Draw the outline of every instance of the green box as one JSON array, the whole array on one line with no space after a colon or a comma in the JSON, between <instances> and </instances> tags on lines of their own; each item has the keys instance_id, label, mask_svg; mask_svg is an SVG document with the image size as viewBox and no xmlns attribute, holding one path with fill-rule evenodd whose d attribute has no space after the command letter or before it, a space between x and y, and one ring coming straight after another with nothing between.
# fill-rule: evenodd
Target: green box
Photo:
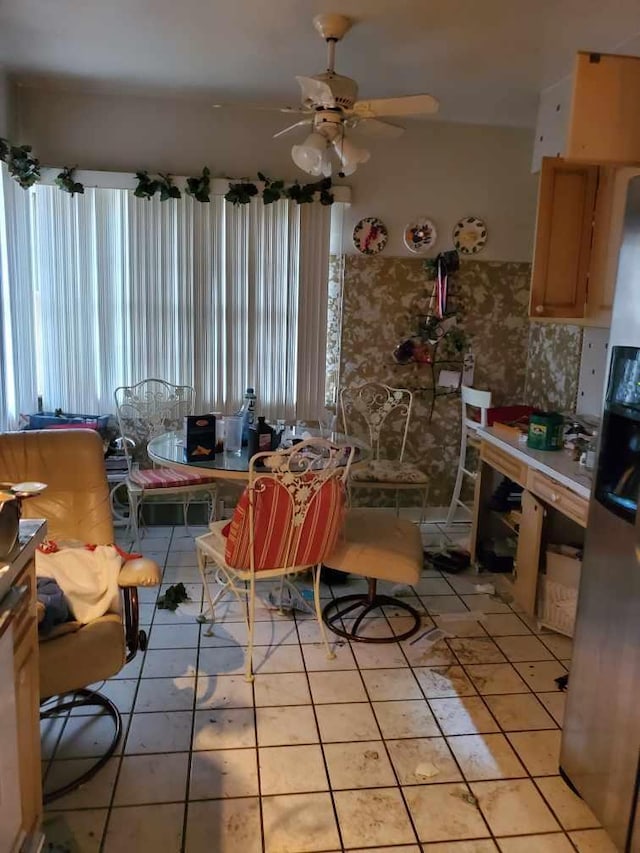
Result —
<instances>
[{"instance_id":1,"label":"green box","mask_svg":"<svg viewBox=\"0 0 640 853\"><path fill-rule=\"evenodd\" d=\"M564 419L561 414L554 412L541 412L530 415L527 446L532 449L548 451L562 449L563 445L563 433Z\"/></svg>"}]
</instances>

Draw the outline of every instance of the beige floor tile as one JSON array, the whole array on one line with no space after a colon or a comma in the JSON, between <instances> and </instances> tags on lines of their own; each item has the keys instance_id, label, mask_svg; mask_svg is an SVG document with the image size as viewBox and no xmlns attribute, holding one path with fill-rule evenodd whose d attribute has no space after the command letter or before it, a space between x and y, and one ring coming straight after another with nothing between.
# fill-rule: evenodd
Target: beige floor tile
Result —
<instances>
[{"instance_id":1,"label":"beige floor tile","mask_svg":"<svg viewBox=\"0 0 640 853\"><path fill-rule=\"evenodd\" d=\"M165 678L141 679L135 703L135 712L178 711L187 711L192 710L194 702L195 682L195 677L180 677L176 678Z\"/></svg>"},{"instance_id":2,"label":"beige floor tile","mask_svg":"<svg viewBox=\"0 0 640 853\"><path fill-rule=\"evenodd\" d=\"M161 850L167 853L180 853L182 844L184 809L184 803L166 803L161 805L114 808L110 815L103 849L105 853L121 853L127 851Z\"/></svg>"},{"instance_id":3,"label":"beige floor tile","mask_svg":"<svg viewBox=\"0 0 640 853\"><path fill-rule=\"evenodd\" d=\"M187 677L196 675L197 648L190 649L160 650L148 650L145 656L141 674L143 678Z\"/></svg>"},{"instance_id":4,"label":"beige floor tile","mask_svg":"<svg viewBox=\"0 0 640 853\"><path fill-rule=\"evenodd\" d=\"M398 699L419 699L422 695L419 686L410 668L399 669L365 670L362 675L371 701L381 701Z\"/></svg>"},{"instance_id":5,"label":"beige floor tile","mask_svg":"<svg viewBox=\"0 0 640 853\"><path fill-rule=\"evenodd\" d=\"M255 798L228 799L189 803L187 813L186 844L185 849L186 853L239 853L262 853L262 839L259 800Z\"/></svg>"},{"instance_id":6,"label":"beige floor tile","mask_svg":"<svg viewBox=\"0 0 640 853\"><path fill-rule=\"evenodd\" d=\"M135 805L151 803L183 801L185 797L188 765L188 753L180 753L125 756L122 761L114 798L114 805Z\"/></svg>"},{"instance_id":7,"label":"beige floor tile","mask_svg":"<svg viewBox=\"0 0 640 853\"><path fill-rule=\"evenodd\" d=\"M468 608L458 595L421 595L420 599L427 610L429 615L436 615L452 613L468 613Z\"/></svg>"},{"instance_id":8,"label":"beige floor tile","mask_svg":"<svg viewBox=\"0 0 640 853\"><path fill-rule=\"evenodd\" d=\"M300 643L305 644L322 644L322 633L317 621L313 619L298 620L297 629ZM330 643L337 640L337 635L334 634L326 627L327 637Z\"/></svg>"},{"instance_id":9,"label":"beige floor tile","mask_svg":"<svg viewBox=\"0 0 640 853\"><path fill-rule=\"evenodd\" d=\"M253 707L253 691L252 684L246 681L244 675L234 675L206 676L199 675L197 681L197 687L196 708L240 708ZM268 677L264 675L260 678Z\"/></svg>"},{"instance_id":10,"label":"beige floor tile","mask_svg":"<svg viewBox=\"0 0 640 853\"><path fill-rule=\"evenodd\" d=\"M104 754L114 735L115 731L114 721L107 713L93 716L73 716L68 718L54 756L55 759L98 757ZM129 725L130 715L122 713L122 736L114 754L121 754ZM51 720L46 722L55 722Z\"/></svg>"},{"instance_id":11,"label":"beige floor tile","mask_svg":"<svg viewBox=\"0 0 640 853\"><path fill-rule=\"evenodd\" d=\"M88 809L64 812L51 812L45 813L43 824L43 830L46 840L44 850L61 850L78 851L82 853L98 853L100 846L107 815L107 809Z\"/></svg>"},{"instance_id":12,"label":"beige floor tile","mask_svg":"<svg viewBox=\"0 0 640 853\"><path fill-rule=\"evenodd\" d=\"M84 809L95 809L109 806L120 759L115 757L110 759L107 763L94 777L74 791L60 798L55 800L55 808L59 810ZM57 761L51 761L45 784L45 793L56 789L72 781L95 764L95 758Z\"/></svg>"},{"instance_id":13,"label":"beige floor tile","mask_svg":"<svg viewBox=\"0 0 640 853\"><path fill-rule=\"evenodd\" d=\"M256 708L256 715L258 742L259 746L273 746L318 743L319 737L312 706L308 705L302 706Z\"/></svg>"},{"instance_id":14,"label":"beige floor tile","mask_svg":"<svg viewBox=\"0 0 640 853\"><path fill-rule=\"evenodd\" d=\"M499 664L469 665L464 668L481 695L528 692L528 688L511 664Z\"/></svg>"},{"instance_id":15,"label":"beige floor tile","mask_svg":"<svg viewBox=\"0 0 640 853\"><path fill-rule=\"evenodd\" d=\"M561 730L552 730L512 732L507 736L531 775L556 775L558 771L561 739Z\"/></svg>"},{"instance_id":16,"label":"beige floor tile","mask_svg":"<svg viewBox=\"0 0 640 853\"><path fill-rule=\"evenodd\" d=\"M138 683L138 681L133 679L111 679L104 682L100 682L95 684L89 685L89 689L94 689L101 693L113 702L121 713L129 713L132 709ZM73 716L95 715L95 706L86 706L75 709L69 713Z\"/></svg>"},{"instance_id":17,"label":"beige floor tile","mask_svg":"<svg viewBox=\"0 0 640 853\"><path fill-rule=\"evenodd\" d=\"M572 791L564 780L559 776L538 778L534 780L564 829L573 830L599 828L600 824L585 802Z\"/></svg>"},{"instance_id":18,"label":"beige floor tile","mask_svg":"<svg viewBox=\"0 0 640 853\"><path fill-rule=\"evenodd\" d=\"M223 797L257 796L259 792L256 754L254 749L227 749L219 750L194 752L192 756L190 776L189 799L215 799Z\"/></svg>"},{"instance_id":19,"label":"beige floor tile","mask_svg":"<svg viewBox=\"0 0 640 853\"><path fill-rule=\"evenodd\" d=\"M245 661L245 648L243 644L234 646L201 648L198 659L198 673L202 675L236 675L244 673ZM255 650L269 647L257 646ZM295 648L293 645L287 648Z\"/></svg>"},{"instance_id":20,"label":"beige floor tile","mask_svg":"<svg viewBox=\"0 0 640 853\"><path fill-rule=\"evenodd\" d=\"M382 848L351 848L348 853L379 853L404 853L421 853L421 849L416 845L403 845L399 846L386 846ZM335 853L339 853L339 851L335 851Z\"/></svg>"},{"instance_id":21,"label":"beige floor tile","mask_svg":"<svg viewBox=\"0 0 640 853\"><path fill-rule=\"evenodd\" d=\"M494 695L485 697L485 701L500 724L504 731L521 731L543 729L552 729L556 727L555 721L547 712L534 695L530 694L521 694Z\"/></svg>"},{"instance_id":22,"label":"beige floor tile","mask_svg":"<svg viewBox=\"0 0 640 853\"><path fill-rule=\"evenodd\" d=\"M519 617L514 613L488 613L482 624L490 636L495 637L499 636L526 635L530 633L529 629Z\"/></svg>"},{"instance_id":23,"label":"beige floor tile","mask_svg":"<svg viewBox=\"0 0 640 853\"><path fill-rule=\"evenodd\" d=\"M338 645L329 637L330 647L335 657L331 659L327 658L327 654L324 644L320 643L311 644L303 644L301 647L307 671L328 671L355 670L357 667L351 650L348 644Z\"/></svg>"},{"instance_id":24,"label":"beige floor tile","mask_svg":"<svg viewBox=\"0 0 640 853\"><path fill-rule=\"evenodd\" d=\"M135 658L127 664L126 664L108 681L112 681L124 679L137 679L141 671L144 659L147 655L138 652Z\"/></svg>"},{"instance_id":25,"label":"beige floor tile","mask_svg":"<svg viewBox=\"0 0 640 853\"><path fill-rule=\"evenodd\" d=\"M178 624L180 625L154 625L149 635L148 649L162 649L193 648L197 647L200 630L200 626L196 624L186 625Z\"/></svg>"},{"instance_id":26,"label":"beige floor tile","mask_svg":"<svg viewBox=\"0 0 640 853\"><path fill-rule=\"evenodd\" d=\"M489 839L453 842L436 843L424 845L422 849L424 853L498 853L498 849L493 841Z\"/></svg>"},{"instance_id":27,"label":"beige floor tile","mask_svg":"<svg viewBox=\"0 0 640 853\"><path fill-rule=\"evenodd\" d=\"M403 789L419 838L422 842L430 842L488 838L489 834L485 823L466 786L462 784L438 784L407 788Z\"/></svg>"},{"instance_id":28,"label":"beige floor tile","mask_svg":"<svg viewBox=\"0 0 640 853\"><path fill-rule=\"evenodd\" d=\"M317 705L315 709L317 716L321 739L324 743L372 740L379 738L379 732L373 712L369 703L346 703L342 704L335 704Z\"/></svg>"},{"instance_id":29,"label":"beige floor tile","mask_svg":"<svg viewBox=\"0 0 640 853\"><path fill-rule=\"evenodd\" d=\"M499 727L482 699L476 696L464 696L429 700L429 704L437 721L445 735L459 735L498 732Z\"/></svg>"},{"instance_id":30,"label":"beige floor tile","mask_svg":"<svg viewBox=\"0 0 640 853\"><path fill-rule=\"evenodd\" d=\"M406 700L379 702L374 702L373 707L384 738L387 739L394 738L439 736L440 732L426 700L422 699Z\"/></svg>"},{"instance_id":31,"label":"beige floor tile","mask_svg":"<svg viewBox=\"0 0 640 853\"><path fill-rule=\"evenodd\" d=\"M533 783L527 779L514 780L473 782L471 788L492 831L496 836L550 832L559 830L559 826Z\"/></svg>"},{"instance_id":32,"label":"beige floor tile","mask_svg":"<svg viewBox=\"0 0 640 853\"><path fill-rule=\"evenodd\" d=\"M296 853L314 853L314 851L338 850L340 845L330 793L313 793L266 797L262 800L265 849L266 853L283 853L287 851L296 851ZM245 853L244 849L239 847L233 848L229 847L229 853L236 853L241 849Z\"/></svg>"},{"instance_id":33,"label":"beige floor tile","mask_svg":"<svg viewBox=\"0 0 640 853\"><path fill-rule=\"evenodd\" d=\"M178 605L175 611L166 609L156 608L154 616L154 625L193 624L202 611L202 585L191 584L188 586L200 588L200 594L192 597L192 600L186 601Z\"/></svg>"},{"instance_id":34,"label":"beige floor tile","mask_svg":"<svg viewBox=\"0 0 640 853\"><path fill-rule=\"evenodd\" d=\"M496 637L496 643L509 660L518 662L525 661L535 661L552 660L553 657L548 648L536 637L532 635L523 635L519 636Z\"/></svg>"},{"instance_id":35,"label":"beige floor tile","mask_svg":"<svg viewBox=\"0 0 640 853\"><path fill-rule=\"evenodd\" d=\"M460 614L459 618L455 618L455 614L444 615L434 617L435 624L439 627L445 630L454 637L480 637L487 638L487 633L483 627L483 620L478 612L472 611L466 614Z\"/></svg>"},{"instance_id":36,"label":"beige floor tile","mask_svg":"<svg viewBox=\"0 0 640 853\"><path fill-rule=\"evenodd\" d=\"M239 748L255 746L255 735L254 712L253 708L239 709L222 709L196 710L194 717L193 750L201 750Z\"/></svg>"},{"instance_id":37,"label":"beige floor tile","mask_svg":"<svg viewBox=\"0 0 640 853\"><path fill-rule=\"evenodd\" d=\"M191 730L193 714L189 711L175 711L154 713L136 714L132 716L124 750L125 754L146 753L182 752L189 750L191 741Z\"/></svg>"},{"instance_id":38,"label":"beige floor tile","mask_svg":"<svg viewBox=\"0 0 640 853\"><path fill-rule=\"evenodd\" d=\"M311 704L311 698L307 682L307 678L303 673L273 674L266 673L256 677L253 684L255 695L255 705L261 707L287 705L298 705Z\"/></svg>"},{"instance_id":39,"label":"beige floor tile","mask_svg":"<svg viewBox=\"0 0 640 853\"><path fill-rule=\"evenodd\" d=\"M301 793L328 790L328 784L321 749L317 743L312 745L304 745L269 747L259 748L259 761L261 792L263 796L293 793Z\"/></svg>"},{"instance_id":40,"label":"beige floor tile","mask_svg":"<svg viewBox=\"0 0 640 853\"><path fill-rule=\"evenodd\" d=\"M238 646L244 650L247 642L247 629L244 623L226 622L222 624L216 623L213 627L213 634L207 634L208 626L202 626L200 648ZM256 622L254 629L254 644L259 645L273 646L281 644L290 644L297 645L299 641L295 623L289 621L279 622Z\"/></svg>"},{"instance_id":41,"label":"beige floor tile","mask_svg":"<svg viewBox=\"0 0 640 853\"><path fill-rule=\"evenodd\" d=\"M417 738L386 741L391 759L401 785L411 785L453 782L460 781L462 778L450 751L444 738L440 737L426 738Z\"/></svg>"},{"instance_id":42,"label":"beige floor tile","mask_svg":"<svg viewBox=\"0 0 640 853\"><path fill-rule=\"evenodd\" d=\"M567 672L566 668L558 662L554 661L544 661L540 662L526 662L513 664L530 688L536 692L543 692L557 690L556 678L563 675Z\"/></svg>"},{"instance_id":43,"label":"beige floor tile","mask_svg":"<svg viewBox=\"0 0 640 853\"><path fill-rule=\"evenodd\" d=\"M471 781L525 777L527 773L506 738L501 734L477 734L451 737L447 739L449 746L454 754L466 779Z\"/></svg>"},{"instance_id":44,"label":"beige floor tile","mask_svg":"<svg viewBox=\"0 0 640 853\"><path fill-rule=\"evenodd\" d=\"M327 764L331 786L333 790L349 790L361 788L384 787L396 785L396 780L383 743L378 740L350 743L330 743L324 745L324 753Z\"/></svg>"},{"instance_id":45,"label":"beige floor tile","mask_svg":"<svg viewBox=\"0 0 640 853\"><path fill-rule=\"evenodd\" d=\"M505 657L495 643L490 638L453 638L447 642L461 664L475 664L500 663L505 661Z\"/></svg>"},{"instance_id":46,"label":"beige floor tile","mask_svg":"<svg viewBox=\"0 0 640 853\"><path fill-rule=\"evenodd\" d=\"M253 671L256 676L266 673L277 673L304 672L304 664L300 647L292 645L283 645L279 646L259 646L254 649L253 658Z\"/></svg>"},{"instance_id":47,"label":"beige floor tile","mask_svg":"<svg viewBox=\"0 0 640 853\"><path fill-rule=\"evenodd\" d=\"M476 695L477 692L461 666L455 665L442 667L425 667L415 668L413 671L425 696L429 699L434 698L442 698L460 696Z\"/></svg>"},{"instance_id":48,"label":"beige floor tile","mask_svg":"<svg viewBox=\"0 0 640 853\"><path fill-rule=\"evenodd\" d=\"M362 669L401 668L408 666L407 661L399 644L395 643L385 644L363 644L354 642L353 647L353 652L358 665Z\"/></svg>"},{"instance_id":49,"label":"beige floor tile","mask_svg":"<svg viewBox=\"0 0 640 853\"><path fill-rule=\"evenodd\" d=\"M442 595L452 595L452 586L443 578L437 578L423 577L412 587L416 594L425 596Z\"/></svg>"},{"instance_id":50,"label":"beige floor tile","mask_svg":"<svg viewBox=\"0 0 640 853\"><path fill-rule=\"evenodd\" d=\"M556 657L562 659L572 659L573 643L570 638L557 633L540 633L539 638Z\"/></svg>"},{"instance_id":51,"label":"beige floor tile","mask_svg":"<svg viewBox=\"0 0 640 853\"><path fill-rule=\"evenodd\" d=\"M499 839L499 844L501 853L535 853L569 853L574 853L574 848L564 834L560 833L551 833L543 835L532 835Z\"/></svg>"},{"instance_id":52,"label":"beige floor tile","mask_svg":"<svg viewBox=\"0 0 640 853\"><path fill-rule=\"evenodd\" d=\"M613 843L604 830L597 829L593 830L570 831L569 836L577 849L579 853L616 853L616 849Z\"/></svg>"},{"instance_id":53,"label":"beige floor tile","mask_svg":"<svg viewBox=\"0 0 640 853\"><path fill-rule=\"evenodd\" d=\"M65 725L66 717L58 717L54 718L40 719L40 734L41 756L42 760L48 760L52 758L57 746L60 735ZM93 717L87 717L87 719L93 719Z\"/></svg>"},{"instance_id":54,"label":"beige floor tile","mask_svg":"<svg viewBox=\"0 0 640 853\"><path fill-rule=\"evenodd\" d=\"M411 640L405 641L401 644L408 661L411 666L444 666L456 663L455 657L445 642L441 640L431 646L427 638L423 638L412 644Z\"/></svg>"},{"instance_id":55,"label":"beige floor tile","mask_svg":"<svg viewBox=\"0 0 640 853\"><path fill-rule=\"evenodd\" d=\"M566 701L566 693L556 690L552 692L537 692L536 696L554 718L558 725L562 726L564 721L564 716Z\"/></svg>"},{"instance_id":56,"label":"beige floor tile","mask_svg":"<svg viewBox=\"0 0 640 853\"><path fill-rule=\"evenodd\" d=\"M400 792L397 788L381 788L376 790L340 791L335 793L334 798L344 844L346 848L408 844L415 842L415 836L404 804Z\"/></svg>"},{"instance_id":57,"label":"beige floor tile","mask_svg":"<svg viewBox=\"0 0 640 853\"><path fill-rule=\"evenodd\" d=\"M462 599L470 610L480 611L487 614L509 614L512 612L509 606L498 598L486 593L478 593L480 594L462 595ZM483 583L481 577L476 583Z\"/></svg>"},{"instance_id":58,"label":"beige floor tile","mask_svg":"<svg viewBox=\"0 0 640 853\"><path fill-rule=\"evenodd\" d=\"M308 676L314 703L319 704L328 704L346 702L361 702L367 699L361 677L357 670L351 671L323 672L311 672Z\"/></svg>"}]
</instances>

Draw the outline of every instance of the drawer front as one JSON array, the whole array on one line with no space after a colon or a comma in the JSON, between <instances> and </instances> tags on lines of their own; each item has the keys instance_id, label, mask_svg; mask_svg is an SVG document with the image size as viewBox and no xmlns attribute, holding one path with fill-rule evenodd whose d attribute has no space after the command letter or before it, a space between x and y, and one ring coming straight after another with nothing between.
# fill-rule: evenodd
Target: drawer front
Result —
<instances>
[{"instance_id":1,"label":"drawer front","mask_svg":"<svg viewBox=\"0 0 640 853\"><path fill-rule=\"evenodd\" d=\"M553 507L576 522L583 527L587 527L588 509L588 501L546 475L530 468L528 477L527 488L536 495Z\"/></svg>"},{"instance_id":2,"label":"drawer front","mask_svg":"<svg viewBox=\"0 0 640 853\"><path fill-rule=\"evenodd\" d=\"M14 584L14 588L19 588L26 587L26 592L14 617L14 645L17 646L23 637L25 630L30 624L36 613L35 574L34 563L32 560L19 574Z\"/></svg>"},{"instance_id":3,"label":"drawer front","mask_svg":"<svg viewBox=\"0 0 640 853\"><path fill-rule=\"evenodd\" d=\"M522 462L510 454L483 440L481 447L481 459L492 467L512 480L523 486L526 486L527 466Z\"/></svg>"}]
</instances>

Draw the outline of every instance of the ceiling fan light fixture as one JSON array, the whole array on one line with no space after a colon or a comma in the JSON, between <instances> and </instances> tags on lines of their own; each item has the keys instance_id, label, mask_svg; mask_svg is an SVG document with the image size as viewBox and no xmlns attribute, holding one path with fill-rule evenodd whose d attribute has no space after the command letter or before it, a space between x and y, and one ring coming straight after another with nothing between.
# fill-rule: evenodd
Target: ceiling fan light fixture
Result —
<instances>
[{"instance_id":1,"label":"ceiling fan light fixture","mask_svg":"<svg viewBox=\"0 0 640 853\"><path fill-rule=\"evenodd\" d=\"M328 141L322 134L315 132L310 133L302 144L293 146L291 150L292 158L297 167L309 174L316 176L323 174L326 167Z\"/></svg>"},{"instance_id":2,"label":"ceiling fan light fixture","mask_svg":"<svg viewBox=\"0 0 640 853\"><path fill-rule=\"evenodd\" d=\"M333 146L341 164L340 175L348 176L352 175L360 164L367 162L370 158L370 152L366 149L357 147L347 139L343 137L334 141Z\"/></svg>"}]
</instances>

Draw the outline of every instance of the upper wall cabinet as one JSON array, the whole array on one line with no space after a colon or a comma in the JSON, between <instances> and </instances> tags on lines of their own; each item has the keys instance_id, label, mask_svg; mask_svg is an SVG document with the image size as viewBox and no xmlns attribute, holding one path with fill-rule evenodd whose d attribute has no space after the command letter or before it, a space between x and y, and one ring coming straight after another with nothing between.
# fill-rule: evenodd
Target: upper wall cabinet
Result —
<instances>
[{"instance_id":1,"label":"upper wall cabinet","mask_svg":"<svg viewBox=\"0 0 640 853\"><path fill-rule=\"evenodd\" d=\"M540 170L542 158L563 156L578 160L621 163L640 162L640 58L614 55L582 52L577 54L574 74L541 93L535 139L532 168L534 172Z\"/></svg>"},{"instance_id":2,"label":"upper wall cabinet","mask_svg":"<svg viewBox=\"0 0 640 853\"><path fill-rule=\"evenodd\" d=\"M640 168L609 164L593 164L553 157L543 159L540 177L536 233L531 288L530 318L540 320L566 321L583 325L606 327L610 322L619 248L621 239L627 184L630 178L640 173Z\"/></svg>"}]
</instances>

